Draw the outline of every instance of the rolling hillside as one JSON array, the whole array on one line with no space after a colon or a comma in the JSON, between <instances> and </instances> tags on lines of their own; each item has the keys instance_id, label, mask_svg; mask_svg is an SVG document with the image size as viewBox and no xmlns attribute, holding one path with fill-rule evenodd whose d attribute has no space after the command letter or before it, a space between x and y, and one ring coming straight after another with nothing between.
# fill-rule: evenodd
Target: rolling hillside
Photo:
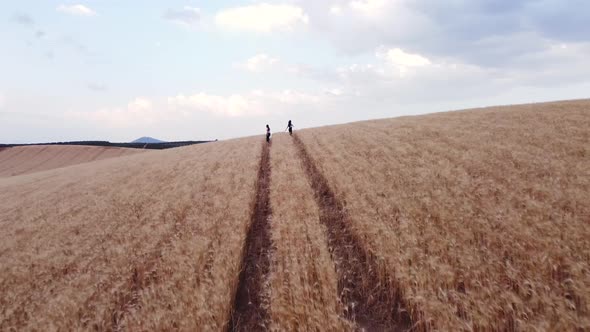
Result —
<instances>
[{"instance_id":1,"label":"rolling hillside","mask_svg":"<svg viewBox=\"0 0 590 332\"><path fill-rule=\"evenodd\" d=\"M48 145L44 146L22 146L6 148L0 150L0 177L12 176L26 174L88 162L138 153L144 151L135 149L104 147L82 146L67 146Z\"/></svg>"},{"instance_id":2,"label":"rolling hillside","mask_svg":"<svg viewBox=\"0 0 590 332\"><path fill-rule=\"evenodd\" d=\"M113 158L25 175L0 178L0 330L237 330L271 330L512 331L546 330L567 331L590 330L590 101L585 100L471 110L355 123L297 131L293 137L278 133L270 145L260 136Z\"/></svg>"}]
</instances>

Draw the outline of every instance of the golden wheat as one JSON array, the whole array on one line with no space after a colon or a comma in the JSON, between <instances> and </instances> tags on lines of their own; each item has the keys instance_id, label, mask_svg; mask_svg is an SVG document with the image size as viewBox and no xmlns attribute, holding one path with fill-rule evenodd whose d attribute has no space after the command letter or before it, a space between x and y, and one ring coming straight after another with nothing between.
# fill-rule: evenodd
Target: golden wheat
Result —
<instances>
[{"instance_id":1,"label":"golden wheat","mask_svg":"<svg viewBox=\"0 0 590 332\"><path fill-rule=\"evenodd\" d=\"M459 330L563 330L590 329L589 311L590 289L590 155L590 101L567 102L496 108L358 123L303 131L300 135L340 199L344 202L353 222L353 231L364 239L367 249L376 255L388 277L394 278L417 326L426 329Z\"/></svg>"},{"instance_id":2,"label":"golden wheat","mask_svg":"<svg viewBox=\"0 0 590 332\"><path fill-rule=\"evenodd\" d=\"M257 237L248 234L261 199L258 174L270 174L270 252L270 270L259 279L263 302L271 330L345 330L378 327L383 322L365 320L397 315L389 323L406 330L409 316L414 330L551 331L590 330L590 101L565 102L493 108L364 122L299 131L296 138L277 134L272 143L270 165L261 162L262 136L113 158L62 168L78 153L64 150L53 157L37 159L0 151L0 163L8 176L0 179L0 330L228 330L242 269L260 263L254 252L251 260L243 260L244 251ZM356 321L354 304L383 313L358 312L365 321Z\"/></svg>"},{"instance_id":3,"label":"golden wheat","mask_svg":"<svg viewBox=\"0 0 590 332\"><path fill-rule=\"evenodd\" d=\"M1 329L120 329L125 327L159 329L167 327L220 329L229 319L233 290L236 284L242 246L249 220L247 213L252 203L259 151L257 140L248 139L147 153L0 180L0 224L4 234L0 248Z\"/></svg>"},{"instance_id":4,"label":"golden wheat","mask_svg":"<svg viewBox=\"0 0 590 332\"><path fill-rule=\"evenodd\" d=\"M84 146L22 146L9 148L0 149L0 177L12 176L31 173L78 164L99 160L144 152L146 150L126 148L106 147Z\"/></svg>"},{"instance_id":5,"label":"golden wheat","mask_svg":"<svg viewBox=\"0 0 590 332\"><path fill-rule=\"evenodd\" d=\"M271 179L272 237L274 248L271 271L269 281L271 329L279 331L312 330L344 331L352 327L341 318L342 310L337 291L337 276L328 249L324 227L320 224L318 207L313 198L313 192L308 182L290 137L284 134L273 136L271 155L272 175Z\"/></svg>"}]
</instances>

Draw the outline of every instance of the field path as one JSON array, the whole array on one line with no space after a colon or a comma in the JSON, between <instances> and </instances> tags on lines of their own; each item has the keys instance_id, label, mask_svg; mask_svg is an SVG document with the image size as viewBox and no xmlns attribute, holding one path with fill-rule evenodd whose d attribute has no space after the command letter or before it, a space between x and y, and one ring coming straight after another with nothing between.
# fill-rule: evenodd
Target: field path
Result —
<instances>
[{"instance_id":1,"label":"field path","mask_svg":"<svg viewBox=\"0 0 590 332\"><path fill-rule=\"evenodd\" d=\"M329 250L326 233L326 227L320 223L320 210L314 198L314 193L298 155L292 137L285 135L276 135L273 139L273 148L271 152L271 162L272 172L270 194L270 200L272 208L271 233L273 247L268 284L270 303L269 314L271 323L269 329L273 331L354 331L356 326L344 317L338 290L338 279L334 263Z\"/></svg>"},{"instance_id":2,"label":"field path","mask_svg":"<svg viewBox=\"0 0 590 332\"><path fill-rule=\"evenodd\" d=\"M267 299L264 294L264 282L267 278L270 268L271 237L269 219L271 214L270 199L270 176L271 172L270 159L270 145L264 142L256 186L256 200L251 216L251 223L248 231L244 248L238 286L235 296L231 320L229 326L229 331L244 331L259 330L268 323Z\"/></svg>"},{"instance_id":3,"label":"field path","mask_svg":"<svg viewBox=\"0 0 590 332\"><path fill-rule=\"evenodd\" d=\"M342 203L338 200L328 184L327 180L319 170L310 156L303 142L295 135L293 140L315 194L314 196L320 209L320 222L326 226L328 241L335 262L338 276L338 290L342 302L345 307L345 316L358 324L360 328L368 330L405 331L411 329L411 322L407 311L395 288L384 274L378 269L373 257L366 251L361 241L351 230L349 217Z\"/></svg>"}]
</instances>

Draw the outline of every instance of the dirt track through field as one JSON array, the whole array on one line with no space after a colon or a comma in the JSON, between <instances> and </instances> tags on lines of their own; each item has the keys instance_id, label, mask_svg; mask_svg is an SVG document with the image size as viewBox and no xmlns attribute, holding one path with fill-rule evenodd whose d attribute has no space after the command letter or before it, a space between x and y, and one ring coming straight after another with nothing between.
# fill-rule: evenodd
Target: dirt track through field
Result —
<instances>
[{"instance_id":1,"label":"dirt track through field","mask_svg":"<svg viewBox=\"0 0 590 332\"><path fill-rule=\"evenodd\" d=\"M352 233L349 218L343 206L329 186L327 181L310 156L304 144L297 135L294 135L294 142L315 194L315 198L320 209L320 222L326 226L329 246L336 264L336 269L338 276L338 291L342 302L345 308L344 316L358 324L361 329L376 331L406 331L411 329L411 321L395 287L381 277L374 258L367 253L359 238Z\"/></svg>"},{"instance_id":2,"label":"dirt track through field","mask_svg":"<svg viewBox=\"0 0 590 332\"><path fill-rule=\"evenodd\" d=\"M264 142L256 186L256 201L251 217L251 222L247 235L243 253L238 287L235 295L231 320L228 326L230 331L248 331L259 330L265 327L268 321L268 299L265 299L264 290L264 284L270 269L270 258L271 242L269 218L271 214L270 201L270 145Z\"/></svg>"}]
</instances>

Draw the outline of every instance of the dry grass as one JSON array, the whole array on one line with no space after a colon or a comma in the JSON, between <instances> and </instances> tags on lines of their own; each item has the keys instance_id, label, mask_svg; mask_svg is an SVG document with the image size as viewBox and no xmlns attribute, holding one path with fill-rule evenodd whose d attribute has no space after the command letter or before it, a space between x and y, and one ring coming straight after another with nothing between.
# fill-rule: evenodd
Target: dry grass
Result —
<instances>
[{"instance_id":1,"label":"dry grass","mask_svg":"<svg viewBox=\"0 0 590 332\"><path fill-rule=\"evenodd\" d=\"M83 329L116 330L124 328L154 330L176 328L187 330L198 328L219 330L228 322L238 272L243 241L249 220L248 215L253 199L260 148L259 140L246 139L147 153L0 180L0 226L3 230L0 248L0 329Z\"/></svg>"},{"instance_id":2,"label":"dry grass","mask_svg":"<svg viewBox=\"0 0 590 332\"><path fill-rule=\"evenodd\" d=\"M319 209L313 198L313 192L308 182L297 156L297 152L292 142L292 138L286 135L274 135L271 159L272 175L271 179L272 239L274 247L272 267L269 282L271 329L281 331L307 330L312 331L328 330L333 331L342 331L351 329L351 324L340 317L343 313L337 289L337 276L328 250L325 231L319 220Z\"/></svg>"},{"instance_id":3,"label":"dry grass","mask_svg":"<svg viewBox=\"0 0 590 332\"><path fill-rule=\"evenodd\" d=\"M274 136L270 161L270 232L272 243L269 274L262 278L270 326L274 330L343 330L373 327L376 320L351 322L351 303L359 299L387 316L410 314L414 330L555 331L590 330L590 100L486 109L356 123L297 132L304 145L295 146L288 135ZM257 188L263 138L257 137L139 154L0 179L0 330L227 330L239 279L249 225L256 214ZM365 312L363 318L380 317L379 313ZM255 258L247 263L253 266L261 262ZM23 171L16 165L10 172ZM302 150L312 159L302 158Z\"/></svg>"},{"instance_id":4,"label":"dry grass","mask_svg":"<svg viewBox=\"0 0 590 332\"><path fill-rule=\"evenodd\" d=\"M589 310L590 302L590 101L567 102L498 108L358 123L303 131L299 134L340 199L344 202L353 222L353 231L365 241L366 246L381 262L385 278L392 278L401 292L414 321L422 329L465 330L563 330L590 329Z\"/></svg>"},{"instance_id":5,"label":"dry grass","mask_svg":"<svg viewBox=\"0 0 590 332\"><path fill-rule=\"evenodd\" d=\"M144 152L145 150L138 149L107 147L82 146L23 146L0 149L0 177L6 177L32 173L84 163L99 160Z\"/></svg>"}]
</instances>

